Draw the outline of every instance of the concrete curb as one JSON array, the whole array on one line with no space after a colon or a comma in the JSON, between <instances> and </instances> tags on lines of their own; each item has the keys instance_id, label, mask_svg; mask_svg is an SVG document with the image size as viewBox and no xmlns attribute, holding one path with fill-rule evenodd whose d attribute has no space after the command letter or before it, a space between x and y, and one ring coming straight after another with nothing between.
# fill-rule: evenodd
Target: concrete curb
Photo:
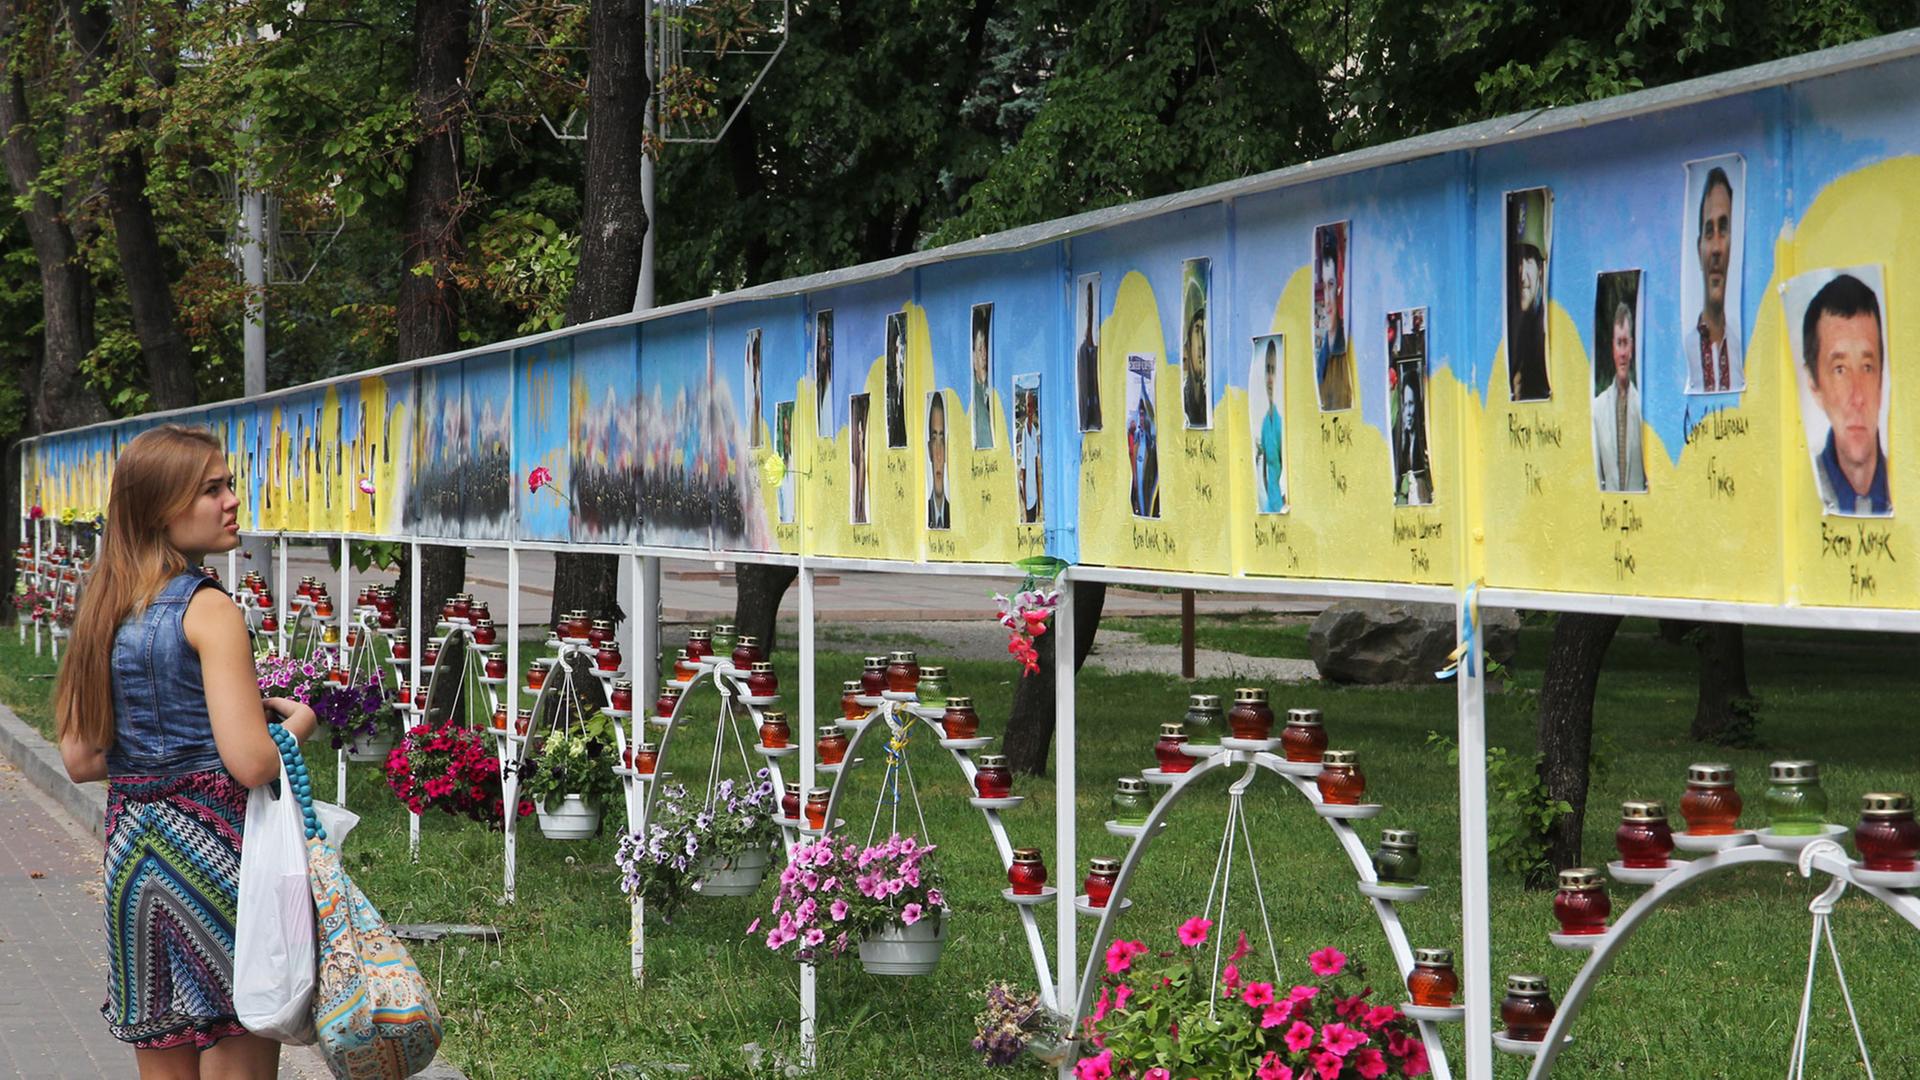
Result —
<instances>
[{"instance_id":1,"label":"concrete curb","mask_svg":"<svg viewBox=\"0 0 1920 1080\"><path fill-rule=\"evenodd\" d=\"M57 747L0 702L0 756L15 764L34 787L48 796L104 845L106 784L76 784L68 777ZM325 1078L332 1074L316 1047L286 1047L282 1064L294 1066L302 1077ZM424 1080L468 1080L463 1073L438 1056L426 1070L415 1075Z\"/></svg>"}]
</instances>

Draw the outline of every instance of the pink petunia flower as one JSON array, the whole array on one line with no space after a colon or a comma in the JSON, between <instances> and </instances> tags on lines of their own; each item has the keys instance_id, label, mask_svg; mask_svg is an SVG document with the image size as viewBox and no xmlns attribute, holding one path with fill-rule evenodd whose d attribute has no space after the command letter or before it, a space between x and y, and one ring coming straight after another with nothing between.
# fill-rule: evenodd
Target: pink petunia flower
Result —
<instances>
[{"instance_id":1,"label":"pink petunia flower","mask_svg":"<svg viewBox=\"0 0 1920 1080\"><path fill-rule=\"evenodd\" d=\"M1191 948L1197 948L1204 944L1213 924L1211 920L1194 916L1182 924L1178 931L1178 936L1182 945Z\"/></svg>"},{"instance_id":2,"label":"pink petunia flower","mask_svg":"<svg viewBox=\"0 0 1920 1080\"><path fill-rule=\"evenodd\" d=\"M1295 1075L1291 1067L1281 1062L1275 1052L1269 1052L1262 1061L1256 1073L1257 1080L1294 1080Z\"/></svg>"},{"instance_id":3,"label":"pink petunia flower","mask_svg":"<svg viewBox=\"0 0 1920 1080\"><path fill-rule=\"evenodd\" d=\"M1304 1051L1312 1045L1316 1032L1312 1025L1305 1022L1296 1020L1284 1035L1284 1041L1291 1052L1298 1053Z\"/></svg>"},{"instance_id":4,"label":"pink petunia flower","mask_svg":"<svg viewBox=\"0 0 1920 1080\"><path fill-rule=\"evenodd\" d=\"M1344 971L1348 957L1334 947L1329 946L1309 954L1309 964L1315 974L1324 977L1336 977Z\"/></svg>"},{"instance_id":5,"label":"pink petunia flower","mask_svg":"<svg viewBox=\"0 0 1920 1080\"><path fill-rule=\"evenodd\" d=\"M1075 1073L1077 1080L1110 1080L1113 1075L1113 1051L1106 1049L1092 1058L1083 1058L1075 1064Z\"/></svg>"},{"instance_id":6,"label":"pink petunia flower","mask_svg":"<svg viewBox=\"0 0 1920 1080\"><path fill-rule=\"evenodd\" d=\"M1369 1040L1365 1033L1339 1022L1334 1022L1326 1025L1321 1029L1320 1036L1322 1044L1327 1050L1341 1057L1345 1057L1349 1053Z\"/></svg>"},{"instance_id":7,"label":"pink petunia flower","mask_svg":"<svg viewBox=\"0 0 1920 1080\"><path fill-rule=\"evenodd\" d=\"M1354 1054L1351 1061L1362 1080L1376 1080L1386 1074L1388 1067L1384 1057L1378 1049L1364 1048Z\"/></svg>"},{"instance_id":8,"label":"pink petunia flower","mask_svg":"<svg viewBox=\"0 0 1920 1080\"><path fill-rule=\"evenodd\" d=\"M1336 1080L1343 1068L1344 1062L1342 1058L1331 1053L1322 1052L1311 1055L1310 1060L1317 1075L1322 1080Z\"/></svg>"},{"instance_id":9,"label":"pink petunia flower","mask_svg":"<svg viewBox=\"0 0 1920 1080\"><path fill-rule=\"evenodd\" d=\"M1173 1080L1171 1074L1166 1068L1157 1066L1148 1070L1142 1075L1142 1080Z\"/></svg>"},{"instance_id":10,"label":"pink petunia flower","mask_svg":"<svg viewBox=\"0 0 1920 1080\"><path fill-rule=\"evenodd\" d=\"M1400 1018L1399 1010L1391 1006L1383 1005L1368 1009L1362 1021L1363 1025L1372 1030L1377 1030Z\"/></svg>"},{"instance_id":11,"label":"pink petunia flower","mask_svg":"<svg viewBox=\"0 0 1920 1080\"><path fill-rule=\"evenodd\" d=\"M1252 982L1246 987L1241 996L1242 1001L1249 1007L1259 1008L1272 1004L1274 1000L1273 987L1271 983L1265 982Z\"/></svg>"},{"instance_id":12,"label":"pink petunia flower","mask_svg":"<svg viewBox=\"0 0 1920 1080\"><path fill-rule=\"evenodd\" d=\"M1123 983L1115 989L1113 1001L1113 1008L1116 1012L1124 1008L1128 999L1133 992L1133 987Z\"/></svg>"},{"instance_id":13,"label":"pink petunia flower","mask_svg":"<svg viewBox=\"0 0 1920 1080\"><path fill-rule=\"evenodd\" d=\"M901 914L902 922L909 927L915 924L923 918L923 907L918 903L908 903L903 908Z\"/></svg>"},{"instance_id":14,"label":"pink petunia flower","mask_svg":"<svg viewBox=\"0 0 1920 1080\"><path fill-rule=\"evenodd\" d=\"M1228 963L1236 964L1248 954L1249 948L1247 933L1243 930L1239 932L1237 942L1235 947L1226 959Z\"/></svg>"},{"instance_id":15,"label":"pink petunia flower","mask_svg":"<svg viewBox=\"0 0 1920 1080\"><path fill-rule=\"evenodd\" d=\"M843 899L836 899L830 904L829 912L833 921L837 922L844 921L849 911L849 904Z\"/></svg>"},{"instance_id":16,"label":"pink petunia flower","mask_svg":"<svg viewBox=\"0 0 1920 1080\"><path fill-rule=\"evenodd\" d=\"M1263 1011L1259 1023L1259 1028L1266 1029L1276 1027L1286 1022L1291 1013L1291 1007L1285 1003L1278 1003L1267 1006Z\"/></svg>"},{"instance_id":17,"label":"pink petunia flower","mask_svg":"<svg viewBox=\"0 0 1920 1080\"><path fill-rule=\"evenodd\" d=\"M1129 969L1133 958L1148 951L1143 942L1116 940L1109 947L1106 954L1106 966L1109 974L1116 975L1123 973Z\"/></svg>"},{"instance_id":18,"label":"pink petunia flower","mask_svg":"<svg viewBox=\"0 0 1920 1080\"><path fill-rule=\"evenodd\" d=\"M1235 963L1229 962L1222 969L1222 991L1223 997L1231 997L1240 985L1240 971Z\"/></svg>"}]
</instances>

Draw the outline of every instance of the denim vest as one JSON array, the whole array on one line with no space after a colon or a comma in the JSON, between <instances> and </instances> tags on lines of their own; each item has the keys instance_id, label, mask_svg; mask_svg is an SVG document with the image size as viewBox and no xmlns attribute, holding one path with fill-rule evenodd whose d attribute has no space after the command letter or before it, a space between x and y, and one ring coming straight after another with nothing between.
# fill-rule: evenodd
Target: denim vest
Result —
<instances>
[{"instance_id":1,"label":"denim vest","mask_svg":"<svg viewBox=\"0 0 1920 1080\"><path fill-rule=\"evenodd\" d=\"M211 728L199 656L186 639L182 621L190 598L200 588L221 586L195 569L172 577L146 608L126 618L116 632L112 660L115 740L107 756L109 776L163 776L202 771L222 766Z\"/></svg>"}]
</instances>

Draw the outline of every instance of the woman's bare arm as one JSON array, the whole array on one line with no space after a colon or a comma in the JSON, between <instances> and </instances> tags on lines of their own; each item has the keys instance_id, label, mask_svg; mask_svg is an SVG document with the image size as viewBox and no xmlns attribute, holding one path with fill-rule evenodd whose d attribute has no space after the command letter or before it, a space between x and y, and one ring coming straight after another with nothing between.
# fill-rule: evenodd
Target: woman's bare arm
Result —
<instances>
[{"instance_id":1,"label":"woman's bare arm","mask_svg":"<svg viewBox=\"0 0 1920 1080\"><path fill-rule=\"evenodd\" d=\"M279 776L279 751L266 729L265 709L259 689L249 637L240 610L216 589L201 589L191 598L183 622L187 640L199 655L206 698L216 748L227 769L242 786L256 787Z\"/></svg>"}]
</instances>

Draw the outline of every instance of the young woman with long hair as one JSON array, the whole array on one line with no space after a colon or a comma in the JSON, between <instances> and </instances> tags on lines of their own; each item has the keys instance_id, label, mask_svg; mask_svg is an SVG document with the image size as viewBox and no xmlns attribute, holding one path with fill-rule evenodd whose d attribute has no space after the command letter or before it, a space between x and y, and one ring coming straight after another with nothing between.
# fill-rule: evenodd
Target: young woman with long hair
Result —
<instances>
[{"instance_id":1,"label":"young woman with long hair","mask_svg":"<svg viewBox=\"0 0 1920 1080\"><path fill-rule=\"evenodd\" d=\"M60 751L74 782L107 780L105 883L110 982L102 1012L114 1037L132 1044L142 1080L209 1077L270 1078L277 1073L278 1043L247 1033L235 1017L231 998L238 871L248 788L278 778L279 754L265 723L269 709L300 739L312 733L316 717L305 704L259 695L248 631L238 608L200 566L202 558L238 547L237 500L221 444L205 430L167 424L135 437L115 462L103 539L82 593L55 699Z\"/></svg>"}]
</instances>

